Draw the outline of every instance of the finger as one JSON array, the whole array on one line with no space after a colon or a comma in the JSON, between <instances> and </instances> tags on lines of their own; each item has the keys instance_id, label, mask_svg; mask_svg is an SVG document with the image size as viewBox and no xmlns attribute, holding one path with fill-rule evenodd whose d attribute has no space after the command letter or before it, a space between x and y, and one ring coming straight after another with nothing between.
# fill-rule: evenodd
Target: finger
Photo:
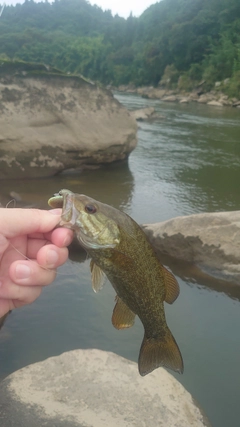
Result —
<instances>
[{"instance_id":1,"label":"finger","mask_svg":"<svg viewBox=\"0 0 240 427\"><path fill-rule=\"evenodd\" d=\"M26 252L26 257L32 259L36 259L39 251L42 247L49 244L49 241L48 241L44 239L28 239L27 251Z\"/></svg>"},{"instance_id":2,"label":"finger","mask_svg":"<svg viewBox=\"0 0 240 427\"><path fill-rule=\"evenodd\" d=\"M68 250L66 247L60 248L54 245L50 244L47 245L42 247L39 251L37 255L37 263L44 268L50 269L54 269L65 263L68 258Z\"/></svg>"},{"instance_id":3,"label":"finger","mask_svg":"<svg viewBox=\"0 0 240 427\"><path fill-rule=\"evenodd\" d=\"M8 308L8 311L12 309L22 305L29 304L39 297L40 293L41 295L42 287L40 286L24 286L18 285L8 280L2 282L0 289L0 307L2 312L5 305L5 309Z\"/></svg>"},{"instance_id":4,"label":"finger","mask_svg":"<svg viewBox=\"0 0 240 427\"><path fill-rule=\"evenodd\" d=\"M38 240L45 240L53 243L57 246L60 247L69 246L73 239L74 234L73 231L67 228L63 227L59 227L47 233L42 234L38 233L39 234L28 235L29 239L37 241Z\"/></svg>"},{"instance_id":5,"label":"finger","mask_svg":"<svg viewBox=\"0 0 240 427\"><path fill-rule=\"evenodd\" d=\"M29 286L28 291L26 294L26 298L20 299L22 300L13 299L12 302L14 308L18 308L32 303L40 296L42 291L42 287L38 286L39 287L30 287Z\"/></svg>"},{"instance_id":6,"label":"finger","mask_svg":"<svg viewBox=\"0 0 240 427\"><path fill-rule=\"evenodd\" d=\"M38 253L43 247L43 253L48 249L51 244L49 241L36 239L29 239L28 242L28 246L26 254L26 257L31 259L35 259L38 257ZM58 242L57 240L58 245L57 246L53 245L55 250L61 249L65 249L65 245L63 245L64 241L71 242L72 238L67 236L65 239L64 232L62 238L61 235ZM68 251L63 250L65 251L59 251L60 260L61 258L63 253L67 255L68 257ZM43 263L41 260L40 264L43 265L47 266L45 260ZM57 264L53 267L59 267L57 266L62 265L62 262L60 264L56 263ZM49 267L53 264L51 263L52 264L48 264L48 268ZM64 260L63 262L65 262L65 258Z\"/></svg>"},{"instance_id":7,"label":"finger","mask_svg":"<svg viewBox=\"0 0 240 427\"><path fill-rule=\"evenodd\" d=\"M10 266L14 261L19 260L24 260L26 259L25 255L27 246L27 240L26 236L21 236L23 237L18 237L11 239L11 242L8 242L8 246L5 250L5 251L2 255L2 257L0 269L0 273L1 277L8 276L8 271Z\"/></svg>"},{"instance_id":8,"label":"finger","mask_svg":"<svg viewBox=\"0 0 240 427\"><path fill-rule=\"evenodd\" d=\"M73 234L72 230L65 228L59 228L54 230L53 231L53 232L48 233L48 237L47 239L33 238L29 238L28 241L28 245L27 249L26 256L27 257L31 259L35 259L37 256L38 251L44 246L48 244L52 243L60 248L64 247L69 246L73 239Z\"/></svg>"},{"instance_id":9,"label":"finger","mask_svg":"<svg viewBox=\"0 0 240 427\"><path fill-rule=\"evenodd\" d=\"M55 209L47 211L46 210L30 209L25 209L15 208L11 209L1 208L1 228L4 233L4 237L11 238L18 235L38 233L46 233L50 231L59 224L61 215L61 209Z\"/></svg>"},{"instance_id":10,"label":"finger","mask_svg":"<svg viewBox=\"0 0 240 427\"><path fill-rule=\"evenodd\" d=\"M14 261L20 259L26 259L27 243L27 236L17 236L9 241L9 245L4 255L4 263L6 263L9 261L13 262Z\"/></svg>"},{"instance_id":11,"label":"finger","mask_svg":"<svg viewBox=\"0 0 240 427\"><path fill-rule=\"evenodd\" d=\"M72 230L62 227L63 228L57 228L52 231L50 239L53 244L59 247L69 246L73 239L73 236L74 234Z\"/></svg>"},{"instance_id":12,"label":"finger","mask_svg":"<svg viewBox=\"0 0 240 427\"><path fill-rule=\"evenodd\" d=\"M27 286L45 286L51 283L55 278L57 272L53 269L47 269L42 267L35 261L16 261L12 263L9 269L9 276L12 282L22 285ZM3 294L8 298L14 298L14 296L10 296ZM1 290L0 295L1 297Z\"/></svg>"},{"instance_id":13,"label":"finger","mask_svg":"<svg viewBox=\"0 0 240 427\"><path fill-rule=\"evenodd\" d=\"M1 260L1 259L4 253L8 247L9 243L7 239L1 234L0 235L0 262Z\"/></svg>"},{"instance_id":14,"label":"finger","mask_svg":"<svg viewBox=\"0 0 240 427\"><path fill-rule=\"evenodd\" d=\"M1 299L0 297L0 319L10 311L14 308L13 307L12 301L7 300L5 299Z\"/></svg>"}]
</instances>

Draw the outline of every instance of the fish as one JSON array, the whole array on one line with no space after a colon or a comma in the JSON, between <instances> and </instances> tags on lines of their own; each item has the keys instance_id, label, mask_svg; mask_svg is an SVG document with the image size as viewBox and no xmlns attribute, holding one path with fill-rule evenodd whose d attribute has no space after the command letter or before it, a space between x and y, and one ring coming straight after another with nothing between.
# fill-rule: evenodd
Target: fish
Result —
<instances>
[{"instance_id":1,"label":"fish","mask_svg":"<svg viewBox=\"0 0 240 427\"><path fill-rule=\"evenodd\" d=\"M80 244L87 252L91 260L90 265L93 291L98 292L102 287L106 275L116 292L116 300L112 316L112 323L115 328L120 330L133 326L137 314L144 327L144 335L139 354L138 363L138 369L141 376L145 376L159 367L164 367L183 374L184 369L182 356L178 346L167 324L164 309L164 302L171 304L175 301L179 294L179 286L176 279L159 261L153 247L141 227L127 214L113 207L82 194L74 193L66 189L62 189L47 201L51 208L62 208L62 212L60 225L73 230Z\"/></svg>"}]
</instances>

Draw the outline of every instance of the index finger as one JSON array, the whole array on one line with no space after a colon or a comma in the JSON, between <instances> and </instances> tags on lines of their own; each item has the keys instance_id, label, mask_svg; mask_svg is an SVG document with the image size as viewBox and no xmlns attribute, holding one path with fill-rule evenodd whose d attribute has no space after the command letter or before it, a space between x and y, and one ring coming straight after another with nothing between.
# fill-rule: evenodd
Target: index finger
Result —
<instances>
[{"instance_id":1,"label":"index finger","mask_svg":"<svg viewBox=\"0 0 240 427\"><path fill-rule=\"evenodd\" d=\"M60 221L62 209L45 210L13 208L9 209L5 208L0 208L0 233L7 238L12 238L19 235L39 233L47 233L55 228Z\"/></svg>"}]
</instances>

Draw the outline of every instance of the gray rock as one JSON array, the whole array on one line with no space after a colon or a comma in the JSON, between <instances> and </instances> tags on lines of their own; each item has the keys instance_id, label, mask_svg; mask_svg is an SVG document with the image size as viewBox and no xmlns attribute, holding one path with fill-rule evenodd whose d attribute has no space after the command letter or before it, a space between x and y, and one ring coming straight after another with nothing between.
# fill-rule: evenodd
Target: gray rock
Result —
<instances>
[{"instance_id":1,"label":"gray rock","mask_svg":"<svg viewBox=\"0 0 240 427\"><path fill-rule=\"evenodd\" d=\"M140 95L146 95L146 94L148 95L151 90L152 92L153 87L149 86L145 86L147 87L138 87L136 90L136 92Z\"/></svg>"},{"instance_id":2,"label":"gray rock","mask_svg":"<svg viewBox=\"0 0 240 427\"><path fill-rule=\"evenodd\" d=\"M140 121L148 119L151 115L153 115L155 111L154 107L146 107L148 108L138 109L130 112L131 115L135 120Z\"/></svg>"},{"instance_id":3,"label":"gray rock","mask_svg":"<svg viewBox=\"0 0 240 427\"><path fill-rule=\"evenodd\" d=\"M232 106L235 107L239 107L240 105L240 101L237 101L233 103Z\"/></svg>"},{"instance_id":4,"label":"gray rock","mask_svg":"<svg viewBox=\"0 0 240 427\"><path fill-rule=\"evenodd\" d=\"M224 105L219 101L213 100L207 103L207 104L211 106L217 106L221 107Z\"/></svg>"},{"instance_id":5,"label":"gray rock","mask_svg":"<svg viewBox=\"0 0 240 427\"><path fill-rule=\"evenodd\" d=\"M189 97L184 97L180 99L179 103L189 103L190 99Z\"/></svg>"},{"instance_id":6,"label":"gray rock","mask_svg":"<svg viewBox=\"0 0 240 427\"><path fill-rule=\"evenodd\" d=\"M219 99L219 101L222 105L227 106L231 106L232 104L232 103L229 99L227 95L222 95Z\"/></svg>"},{"instance_id":7,"label":"gray rock","mask_svg":"<svg viewBox=\"0 0 240 427\"><path fill-rule=\"evenodd\" d=\"M209 96L207 94L203 94L199 97L198 102L201 103L206 103L210 101Z\"/></svg>"},{"instance_id":8,"label":"gray rock","mask_svg":"<svg viewBox=\"0 0 240 427\"><path fill-rule=\"evenodd\" d=\"M53 75L32 76L34 75L13 72L7 76L0 73L0 179L22 177L50 176L67 169L78 168L88 165L97 165L125 159L135 147L137 142L136 137L137 127L136 123L125 108L115 99L110 91L100 88L80 77Z\"/></svg>"},{"instance_id":9,"label":"gray rock","mask_svg":"<svg viewBox=\"0 0 240 427\"><path fill-rule=\"evenodd\" d=\"M232 212L206 213L175 218L161 223L144 225L143 228L158 251L164 255L192 263L216 277L222 277L240 284L240 211L234 211Z\"/></svg>"},{"instance_id":10,"label":"gray rock","mask_svg":"<svg viewBox=\"0 0 240 427\"><path fill-rule=\"evenodd\" d=\"M193 92L189 94L189 100L192 102L198 102L199 100L199 95L195 92Z\"/></svg>"},{"instance_id":11,"label":"gray rock","mask_svg":"<svg viewBox=\"0 0 240 427\"><path fill-rule=\"evenodd\" d=\"M178 98L174 95L168 95L170 96L166 96L162 98L163 101L170 102L177 102Z\"/></svg>"},{"instance_id":12,"label":"gray rock","mask_svg":"<svg viewBox=\"0 0 240 427\"><path fill-rule=\"evenodd\" d=\"M101 427L187 427L202 427L210 424L197 406L192 397L176 379L162 368L143 378L138 374L137 364L112 353L92 349L90 350L75 350L26 367L12 374L1 383L0 396L0 411L1 425L5 427Z\"/></svg>"},{"instance_id":13,"label":"gray rock","mask_svg":"<svg viewBox=\"0 0 240 427\"><path fill-rule=\"evenodd\" d=\"M148 93L148 97L151 99L160 99L165 96L166 92L166 90L162 89L155 88L153 89Z\"/></svg>"}]
</instances>

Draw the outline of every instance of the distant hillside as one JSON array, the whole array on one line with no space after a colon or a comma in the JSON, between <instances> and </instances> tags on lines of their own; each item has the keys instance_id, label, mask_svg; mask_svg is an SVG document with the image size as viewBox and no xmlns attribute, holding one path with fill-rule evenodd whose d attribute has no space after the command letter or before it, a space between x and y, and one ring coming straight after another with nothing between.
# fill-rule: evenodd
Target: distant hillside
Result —
<instances>
[{"instance_id":1,"label":"distant hillside","mask_svg":"<svg viewBox=\"0 0 240 427\"><path fill-rule=\"evenodd\" d=\"M157 85L160 81L173 87L178 85L180 89L190 89L201 80L205 81L206 88L210 88L217 80L231 79L226 84L226 89L233 93L240 91L240 0L163 0L151 6L138 18L130 16L127 20L118 16L113 17L110 11L104 11L96 5L92 6L85 0L56 0L51 4L47 2L35 3L31 0L26 0L24 5L6 6L0 20L0 56L7 58L16 58L33 62L42 62L71 73L80 73L91 79L108 84Z\"/></svg>"}]
</instances>

